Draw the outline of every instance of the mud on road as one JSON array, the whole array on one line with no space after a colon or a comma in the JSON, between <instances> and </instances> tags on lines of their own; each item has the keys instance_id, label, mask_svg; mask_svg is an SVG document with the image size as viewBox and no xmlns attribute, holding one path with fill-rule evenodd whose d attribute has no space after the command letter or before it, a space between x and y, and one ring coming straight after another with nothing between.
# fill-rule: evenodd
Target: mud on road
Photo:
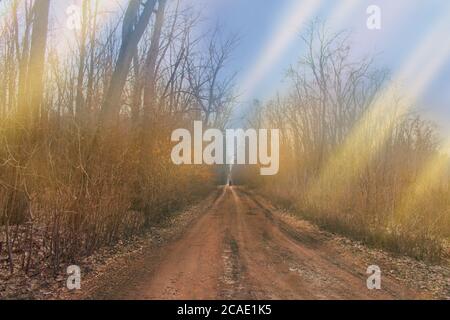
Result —
<instances>
[{"instance_id":1,"label":"mud on road","mask_svg":"<svg viewBox=\"0 0 450 320\"><path fill-rule=\"evenodd\" d=\"M139 264L130 263L120 275L121 280L102 286L88 298L137 299L423 299L432 298L431 294L423 290L417 290L389 273L382 273L382 290L368 290L366 286L368 261L354 252L348 252L337 246L329 234L296 219L287 219L276 213L275 209L267 201L240 188L227 186L211 199L211 204L177 237L158 248L154 248L141 257Z\"/></svg>"}]
</instances>

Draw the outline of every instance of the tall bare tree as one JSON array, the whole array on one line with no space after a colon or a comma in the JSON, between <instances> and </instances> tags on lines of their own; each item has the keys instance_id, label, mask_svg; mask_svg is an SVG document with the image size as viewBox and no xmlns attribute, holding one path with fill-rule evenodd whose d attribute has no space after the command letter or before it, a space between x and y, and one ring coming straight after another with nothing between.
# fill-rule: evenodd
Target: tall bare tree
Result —
<instances>
[{"instance_id":1,"label":"tall bare tree","mask_svg":"<svg viewBox=\"0 0 450 320\"><path fill-rule=\"evenodd\" d=\"M158 0L147 0L144 5L142 10L136 23L134 23L134 19L130 18L138 11L141 1L139 0L130 0L125 16L123 26L122 42L119 53L106 95L102 106L100 122L112 122L118 114L120 110L122 92L125 85L131 64L141 38L144 33L149 22L157 1Z\"/></svg>"},{"instance_id":2,"label":"tall bare tree","mask_svg":"<svg viewBox=\"0 0 450 320\"><path fill-rule=\"evenodd\" d=\"M148 52L147 57L145 64L145 75L144 98L144 106L143 123L147 122L149 118L155 102L156 96L156 87L157 61L160 47L160 43L161 33L164 21L164 13L166 4L166 0L159 0L158 10L156 16L155 23L151 39L151 44Z\"/></svg>"},{"instance_id":3,"label":"tall bare tree","mask_svg":"<svg viewBox=\"0 0 450 320\"><path fill-rule=\"evenodd\" d=\"M79 59L76 94L75 109L76 114L79 118L83 115L85 102L84 98L83 87L85 75L85 70L87 55L87 42L89 23L88 10L88 6L90 6L90 0L83 0L82 4L81 27L79 41L80 41L79 48Z\"/></svg>"},{"instance_id":4,"label":"tall bare tree","mask_svg":"<svg viewBox=\"0 0 450 320\"><path fill-rule=\"evenodd\" d=\"M45 58L47 40L48 30L48 22L49 16L50 0L36 0L33 9L33 27L31 39L30 53L28 71L29 84L31 116L33 120L37 120L39 117L42 105L43 95L43 81Z\"/></svg>"},{"instance_id":5,"label":"tall bare tree","mask_svg":"<svg viewBox=\"0 0 450 320\"><path fill-rule=\"evenodd\" d=\"M205 125L212 125L218 127L223 126L226 121L230 111L231 105L234 100L234 74L225 74L224 69L232 53L238 42L238 37L235 35L230 36L224 40L221 39L221 33L218 26L213 32L209 40L206 54L200 55L198 64L190 58L189 62L187 75L193 96L194 96L199 110L202 115L202 119Z\"/></svg>"}]
</instances>

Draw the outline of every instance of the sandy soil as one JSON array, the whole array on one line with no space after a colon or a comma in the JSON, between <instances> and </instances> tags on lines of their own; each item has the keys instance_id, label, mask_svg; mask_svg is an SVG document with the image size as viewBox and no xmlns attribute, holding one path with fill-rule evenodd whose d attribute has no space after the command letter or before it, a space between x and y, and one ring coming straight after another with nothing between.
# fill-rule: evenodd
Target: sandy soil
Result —
<instances>
[{"instance_id":1,"label":"sandy soil","mask_svg":"<svg viewBox=\"0 0 450 320\"><path fill-rule=\"evenodd\" d=\"M132 262L118 274L109 274L107 285L101 286L87 298L100 299L300 299L423 299L432 298L430 294L423 290L417 291L400 279L388 273L382 273L382 290L368 290L366 285L368 261L357 253L344 250L333 241L332 236L305 223L284 218L275 212L275 208L263 199L236 187L226 187L213 199L211 204L177 237L169 242L142 254L138 262Z\"/></svg>"}]
</instances>

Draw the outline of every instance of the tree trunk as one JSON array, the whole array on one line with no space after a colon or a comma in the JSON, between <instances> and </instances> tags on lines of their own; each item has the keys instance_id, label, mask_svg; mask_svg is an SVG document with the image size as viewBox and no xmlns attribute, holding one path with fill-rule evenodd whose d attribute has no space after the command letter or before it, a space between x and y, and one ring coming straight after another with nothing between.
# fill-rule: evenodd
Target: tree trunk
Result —
<instances>
[{"instance_id":1,"label":"tree trunk","mask_svg":"<svg viewBox=\"0 0 450 320\"><path fill-rule=\"evenodd\" d=\"M19 33L19 29L17 17L17 8L15 8L14 13L14 20L16 36L16 43L18 58L17 58L19 66L18 93L18 106L17 106L20 117L24 118L29 111L28 109L29 103L29 99L27 91L28 87L28 69L29 57L30 35L32 19L32 14L28 8L25 4L26 15L25 13L25 21L26 25L22 41L22 51L20 54Z\"/></svg>"},{"instance_id":2,"label":"tree trunk","mask_svg":"<svg viewBox=\"0 0 450 320\"><path fill-rule=\"evenodd\" d=\"M30 113L32 121L39 120L39 116L42 105L44 87L43 82L44 69L46 46L47 40L50 0L36 0L33 9L34 20L33 21L33 27L31 41L29 66L28 70L30 99Z\"/></svg>"},{"instance_id":3,"label":"tree trunk","mask_svg":"<svg viewBox=\"0 0 450 320\"><path fill-rule=\"evenodd\" d=\"M92 20L90 36L90 52L88 72L87 79L87 83L86 96L84 108L86 113L92 109L94 92L95 63L96 36L97 23L98 7L98 1L96 1L94 6L94 10L93 15L90 10L90 19Z\"/></svg>"},{"instance_id":4,"label":"tree trunk","mask_svg":"<svg viewBox=\"0 0 450 320\"><path fill-rule=\"evenodd\" d=\"M101 123L113 123L119 113L121 105L121 98L123 89L125 85L128 73L139 42L149 22L157 0L149 0L145 3L143 11L139 18L137 23L133 29L126 20L127 16L133 9L136 3L136 0L130 0L130 1L124 21L124 26L121 46L116 64L102 107L100 119Z\"/></svg>"},{"instance_id":5,"label":"tree trunk","mask_svg":"<svg viewBox=\"0 0 450 320\"><path fill-rule=\"evenodd\" d=\"M149 119L155 104L156 88L156 75L157 71L156 68L157 60L159 52L160 42L162 28L164 21L164 13L166 2L166 0L159 0L158 10L156 15L155 24L151 40L151 44L149 50L145 65L145 77L144 100L144 111L143 124L145 125Z\"/></svg>"},{"instance_id":6,"label":"tree trunk","mask_svg":"<svg viewBox=\"0 0 450 320\"><path fill-rule=\"evenodd\" d=\"M82 7L82 22L80 38L79 65L77 81L77 93L75 103L76 117L82 119L85 113L84 108L85 103L84 99L83 88L86 60L86 46L88 27L88 10L89 0L83 0Z\"/></svg>"}]
</instances>

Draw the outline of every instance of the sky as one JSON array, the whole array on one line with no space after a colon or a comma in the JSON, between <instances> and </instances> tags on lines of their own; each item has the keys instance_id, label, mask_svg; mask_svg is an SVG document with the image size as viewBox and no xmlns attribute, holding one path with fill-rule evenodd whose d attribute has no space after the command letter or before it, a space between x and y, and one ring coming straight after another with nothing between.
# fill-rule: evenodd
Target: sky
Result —
<instances>
[{"instance_id":1,"label":"sky","mask_svg":"<svg viewBox=\"0 0 450 320\"><path fill-rule=\"evenodd\" d=\"M237 80L241 101L237 108L242 109L254 99L265 101L275 96L277 92L281 92L286 88L285 74L289 66L296 63L304 50L300 36L306 25L316 18L326 22L331 31L347 30L352 33L351 42L355 56L375 56L375 66L382 68L388 68L393 75L400 73L407 60L422 47L424 51L421 58L415 60L414 67L407 73L407 79L401 79L405 88L414 87L413 81L416 74L420 74L435 57L435 53L442 48L443 44L450 43L450 2L446 0L321 0L196 0L190 0L197 5L212 24L218 21L229 33L238 33L242 39L228 68L239 71ZM440 56L439 65L423 86L423 90L417 98L416 105L421 114L437 123L443 135L450 137L450 55L444 54ZM377 5L381 11L381 30L368 30L366 22L369 16L366 11L370 5ZM278 45L283 48L274 49ZM427 44L429 37L432 42Z\"/></svg>"}]
</instances>

